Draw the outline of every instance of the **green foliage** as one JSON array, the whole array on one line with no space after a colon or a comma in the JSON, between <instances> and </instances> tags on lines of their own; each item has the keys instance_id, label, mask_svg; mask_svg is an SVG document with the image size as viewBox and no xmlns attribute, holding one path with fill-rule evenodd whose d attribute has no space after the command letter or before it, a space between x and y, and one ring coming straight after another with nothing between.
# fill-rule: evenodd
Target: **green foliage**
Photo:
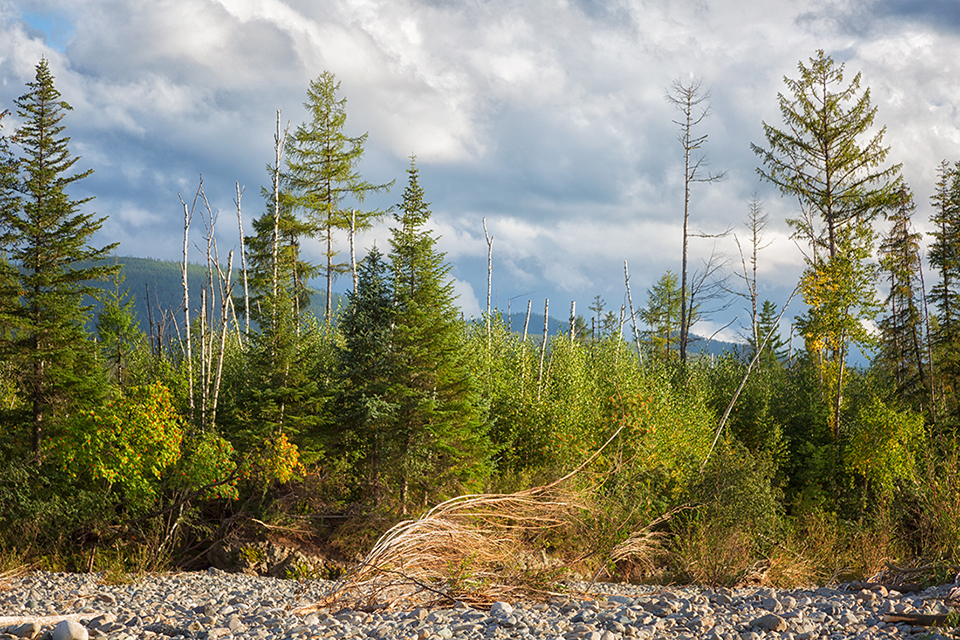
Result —
<instances>
[{"instance_id":1,"label":"green foliage","mask_svg":"<svg viewBox=\"0 0 960 640\"><path fill-rule=\"evenodd\" d=\"M879 323L880 334L878 351L873 365L884 373L896 396L917 408L926 407L932 412L927 391L930 379L926 354L922 314L923 296L921 273L920 234L912 231L911 215L915 210L912 194L905 188L900 192L901 200L890 215L891 228L880 247L880 263L889 285L889 291L885 304L886 313Z\"/></svg>"},{"instance_id":2,"label":"green foliage","mask_svg":"<svg viewBox=\"0 0 960 640\"><path fill-rule=\"evenodd\" d=\"M116 290L108 294L96 318L96 332L101 351L105 360L111 368L113 376L119 386L123 387L126 380L125 373L137 351L142 345L144 338L133 311L134 299L126 289L121 295L119 288L123 281L122 276L117 275L116 280Z\"/></svg>"},{"instance_id":3,"label":"green foliage","mask_svg":"<svg viewBox=\"0 0 960 640\"><path fill-rule=\"evenodd\" d=\"M679 349L679 332L681 308L681 293L676 275L667 270L648 292L648 306L639 312L641 318L649 327L646 337L652 356L666 361ZM688 320L689 327L694 323ZM697 314L694 308L692 315Z\"/></svg>"},{"instance_id":4,"label":"green foliage","mask_svg":"<svg viewBox=\"0 0 960 640\"><path fill-rule=\"evenodd\" d=\"M398 212L393 215L399 226L391 230L391 261L395 308L392 333L392 356L395 360L389 394L391 403L395 405L395 440L398 454L395 479L401 511L406 512L414 498L425 504L439 497L471 489L480 490L489 471L488 460L491 452L484 409L475 384L464 362L464 334L443 254L435 250L436 238L424 227L431 213L419 183L415 161L411 159L408 180Z\"/></svg>"},{"instance_id":5,"label":"green foliage","mask_svg":"<svg viewBox=\"0 0 960 640\"><path fill-rule=\"evenodd\" d=\"M944 413L955 430L960 423L960 398L956 392L960 378L960 163L951 167L945 162L941 165L937 191L932 199L934 210L931 220L935 229L931 234L933 240L929 249L929 261L938 278L931 290L930 297L936 312L930 336L936 377L935 389L940 398L937 402L943 407L938 411L935 406L934 415Z\"/></svg>"},{"instance_id":6,"label":"green foliage","mask_svg":"<svg viewBox=\"0 0 960 640\"><path fill-rule=\"evenodd\" d=\"M212 432L205 432L193 437L185 439L183 446L183 454L177 467L173 471L173 484L180 488L195 491L210 487L200 495L200 499L209 499L218 498L234 500L238 499L237 479L224 482L234 474L236 467L234 447L226 440Z\"/></svg>"},{"instance_id":7,"label":"green foliage","mask_svg":"<svg viewBox=\"0 0 960 640\"><path fill-rule=\"evenodd\" d=\"M757 331L761 345L768 335L770 336L765 345L759 359L758 363L761 368L770 368L785 363L788 358L787 345L780 334L779 329L776 325L779 314L776 304L769 300L763 300L757 318ZM751 357L756 354L758 346L752 334L748 338L748 344L751 350Z\"/></svg>"},{"instance_id":8,"label":"green foliage","mask_svg":"<svg viewBox=\"0 0 960 640\"><path fill-rule=\"evenodd\" d=\"M325 245L327 292L324 320L329 325L332 321L332 282L334 277L346 270L346 265L334 261L337 254L332 240L335 232L356 227L357 211L349 211L342 206L348 196L360 203L368 194L386 191L392 184L375 185L362 179L357 167L362 156L367 134L351 138L344 133L346 119L346 98L337 99L340 86L331 72L326 71L310 83L307 100L304 105L310 116L310 121L299 126L293 136L288 151L287 169L284 178L293 208L306 212L309 235L319 238ZM359 212L360 228L368 225L370 219L381 216L382 212Z\"/></svg>"},{"instance_id":9,"label":"green foliage","mask_svg":"<svg viewBox=\"0 0 960 640\"><path fill-rule=\"evenodd\" d=\"M848 470L861 476L880 494L888 496L892 494L898 483L911 481L915 476L916 457L924 441L924 422L922 416L910 411L898 411L888 406L876 397L871 403L862 407L858 413L858 419L848 427L847 441L844 450L844 460Z\"/></svg>"},{"instance_id":10,"label":"green foliage","mask_svg":"<svg viewBox=\"0 0 960 640\"><path fill-rule=\"evenodd\" d=\"M183 435L181 421L172 405L169 391L159 383L145 387L132 389L98 409L80 411L64 422L62 435L49 444L48 453L71 476L87 480L108 494L115 488L121 489L122 501L130 510L141 511L156 502L160 482L167 468L179 461Z\"/></svg>"}]
</instances>

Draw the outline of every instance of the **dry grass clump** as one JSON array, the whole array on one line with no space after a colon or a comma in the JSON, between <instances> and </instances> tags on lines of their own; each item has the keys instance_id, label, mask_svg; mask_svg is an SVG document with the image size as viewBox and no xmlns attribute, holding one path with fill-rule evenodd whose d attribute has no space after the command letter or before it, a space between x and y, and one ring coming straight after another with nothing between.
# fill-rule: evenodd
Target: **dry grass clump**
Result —
<instances>
[{"instance_id":1,"label":"dry grass clump","mask_svg":"<svg viewBox=\"0 0 960 640\"><path fill-rule=\"evenodd\" d=\"M596 559L598 549L583 550L580 556L551 561L543 550L546 537L567 534L585 528L582 516L591 514L590 489L578 488L573 480L619 433L619 428L603 447L571 473L552 483L508 494L479 494L459 496L437 505L417 519L396 524L381 537L354 570L345 574L327 597L313 608L345 608L363 610L465 603L477 607L485 607L498 600L544 599L560 595L560 584L575 570L583 568L588 557ZM614 550L614 558L642 562L658 547L659 536L641 530Z\"/></svg>"},{"instance_id":2,"label":"dry grass clump","mask_svg":"<svg viewBox=\"0 0 960 640\"><path fill-rule=\"evenodd\" d=\"M550 563L535 553L537 538L545 532L568 526L585 506L574 493L564 489L559 482L511 494L484 494L460 496L437 505L417 519L398 523L384 534L354 570L345 575L319 607L364 609L463 603L481 607L498 600L537 595L551 596L553 587L567 571L567 565Z\"/></svg>"}]
</instances>

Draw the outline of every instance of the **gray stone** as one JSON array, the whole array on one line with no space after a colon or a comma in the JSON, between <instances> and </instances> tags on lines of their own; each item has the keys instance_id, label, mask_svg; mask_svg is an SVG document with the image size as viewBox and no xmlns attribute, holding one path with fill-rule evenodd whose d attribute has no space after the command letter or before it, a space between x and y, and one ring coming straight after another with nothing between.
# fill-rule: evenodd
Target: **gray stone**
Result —
<instances>
[{"instance_id":1,"label":"gray stone","mask_svg":"<svg viewBox=\"0 0 960 640\"><path fill-rule=\"evenodd\" d=\"M21 638L31 639L39 635L42 626L36 622L28 622L8 630L7 632Z\"/></svg>"},{"instance_id":2,"label":"gray stone","mask_svg":"<svg viewBox=\"0 0 960 640\"><path fill-rule=\"evenodd\" d=\"M490 611L490 615L495 616L508 616L514 612L514 608L510 603L499 601L492 604Z\"/></svg>"},{"instance_id":3,"label":"gray stone","mask_svg":"<svg viewBox=\"0 0 960 640\"><path fill-rule=\"evenodd\" d=\"M52 631L51 640L89 640L89 633L87 629L78 622L70 620L64 620L57 624Z\"/></svg>"},{"instance_id":4,"label":"gray stone","mask_svg":"<svg viewBox=\"0 0 960 640\"><path fill-rule=\"evenodd\" d=\"M768 614L756 619L750 625L767 631L783 631L787 629L787 622L782 618L774 614Z\"/></svg>"}]
</instances>

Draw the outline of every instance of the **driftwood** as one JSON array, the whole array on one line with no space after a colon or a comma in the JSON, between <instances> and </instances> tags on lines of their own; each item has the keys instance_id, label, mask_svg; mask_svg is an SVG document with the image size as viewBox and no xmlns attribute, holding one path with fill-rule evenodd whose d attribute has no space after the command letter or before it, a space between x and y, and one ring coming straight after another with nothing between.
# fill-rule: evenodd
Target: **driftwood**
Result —
<instances>
[{"instance_id":1,"label":"driftwood","mask_svg":"<svg viewBox=\"0 0 960 640\"><path fill-rule=\"evenodd\" d=\"M908 623L917 626L941 626L945 624L949 618L949 614L911 614L906 613L902 614L891 614L883 616L883 621L887 623Z\"/></svg>"},{"instance_id":2,"label":"driftwood","mask_svg":"<svg viewBox=\"0 0 960 640\"><path fill-rule=\"evenodd\" d=\"M92 619L104 614L101 612L86 612L84 613L76 614L45 616L0 616L0 627L31 623L35 623L43 625L57 623L67 620L77 621L81 619Z\"/></svg>"}]
</instances>

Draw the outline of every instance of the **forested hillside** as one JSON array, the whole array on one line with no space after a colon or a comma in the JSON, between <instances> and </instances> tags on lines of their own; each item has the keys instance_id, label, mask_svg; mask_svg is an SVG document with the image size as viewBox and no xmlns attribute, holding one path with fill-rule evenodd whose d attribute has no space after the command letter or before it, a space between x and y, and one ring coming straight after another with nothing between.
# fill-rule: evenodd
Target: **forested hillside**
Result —
<instances>
[{"instance_id":1,"label":"forested hillside","mask_svg":"<svg viewBox=\"0 0 960 640\"><path fill-rule=\"evenodd\" d=\"M626 304L612 309L598 296L588 310L544 333L543 317L493 310L464 320L455 302L448 263L429 227L431 209L414 156L392 211L364 210L364 198L391 185L367 183L360 172L366 135L346 136L346 102L332 73L323 73L307 89L307 120L285 136L277 126L275 160L264 177L262 213L241 245L245 254L189 267L184 288L180 264L125 258L119 270L115 246L95 248L102 220L67 193L78 179L66 134L69 113L44 60L17 105L20 127L0 139L0 559L72 570L137 570L203 566L206 550L222 541L282 535L352 561L390 527L461 494L484 494L461 523L479 537L498 527L512 532L510 557L483 558L440 544L451 590L477 589L475 562L544 589L571 573L733 585L746 582L785 585L873 575L890 563L919 563L918 580L934 579L960 561L960 478L956 437L960 421L960 164L942 164L929 252L922 254L912 194L888 154L868 91L819 51L778 96L783 123L764 124L764 142L754 145L761 175L801 208L790 224L807 260L795 294L806 306L794 321L795 348L779 332L785 306L758 298L757 271L767 218L758 202L751 207L737 278L724 280L720 261L687 273L686 250L679 273L672 264L648 292L632 291L625 264ZM697 355L696 325L733 296L753 309L745 347L709 358ZM688 154L706 141L695 133L699 86L678 83L672 92ZM354 260L358 230L388 223L390 244ZM309 238L325 247L322 264L310 262L300 250ZM848 365L854 347L877 353L866 369ZM332 287L335 277L350 284L338 303ZM698 175L690 162L686 186L715 176Z\"/></svg>"}]
</instances>

